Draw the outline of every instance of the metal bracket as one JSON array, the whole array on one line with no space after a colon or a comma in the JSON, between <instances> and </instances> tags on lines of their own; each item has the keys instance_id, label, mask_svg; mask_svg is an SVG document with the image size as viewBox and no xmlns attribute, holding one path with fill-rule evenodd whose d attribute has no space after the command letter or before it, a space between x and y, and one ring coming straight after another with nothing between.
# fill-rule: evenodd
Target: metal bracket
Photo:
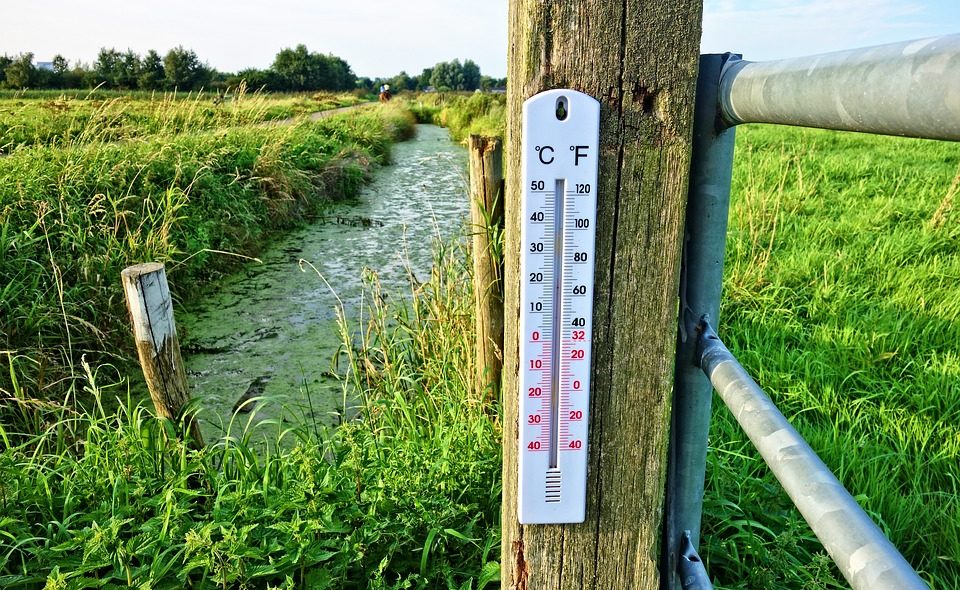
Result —
<instances>
[{"instance_id":1,"label":"metal bracket","mask_svg":"<svg viewBox=\"0 0 960 590\"><path fill-rule=\"evenodd\" d=\"M681 540L680 547L681 553L678 562L678 573L682 590L713 590L713 586L702 561L695 548L693 547L690 536L690 531L684 531Z\"/></svg>"}]
</instances>

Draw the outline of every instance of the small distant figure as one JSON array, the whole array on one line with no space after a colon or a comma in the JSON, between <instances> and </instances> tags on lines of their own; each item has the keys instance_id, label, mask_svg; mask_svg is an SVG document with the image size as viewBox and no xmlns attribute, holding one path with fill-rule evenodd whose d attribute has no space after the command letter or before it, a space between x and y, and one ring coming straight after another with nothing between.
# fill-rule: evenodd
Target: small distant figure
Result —
<instances>
[{"instance_id":1,"label":"small distant figure","mask_svg":"<svg viewBox=\"0 0 960 590\"><path fill-rule=\"evenodd\" d=\"M385 84L380 86L379 101L383 103L390 101L392 97L389 84Z\"/></svg>"}]
</instances>

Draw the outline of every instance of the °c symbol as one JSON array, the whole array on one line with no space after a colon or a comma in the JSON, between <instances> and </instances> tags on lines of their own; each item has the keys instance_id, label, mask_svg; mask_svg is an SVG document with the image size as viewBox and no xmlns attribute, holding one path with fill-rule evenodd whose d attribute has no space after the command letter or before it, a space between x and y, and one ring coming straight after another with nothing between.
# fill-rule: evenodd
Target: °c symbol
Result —
<instances>
[{"instance_id":1,"label":"\u00b0c symbol","mask_svg":"<svg viewBox=\"0 0 960 590\"><path fill-rule=\"evenodd\" d=\"M548 150L552 154L554 151L554 147L547 145L542 146L535 146L535 150L540 154L538 156L541 163L547 165L552 163L555 158L551 155L548 160L544 158Z\"/></svg>"}]
</instances>

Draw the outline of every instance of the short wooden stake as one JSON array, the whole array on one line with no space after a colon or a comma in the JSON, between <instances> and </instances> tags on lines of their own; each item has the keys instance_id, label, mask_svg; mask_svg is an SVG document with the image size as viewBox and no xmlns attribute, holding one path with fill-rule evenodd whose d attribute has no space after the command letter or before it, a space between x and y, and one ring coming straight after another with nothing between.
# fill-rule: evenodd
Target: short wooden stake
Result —
<instances>
[{"instance_id":1,"label":"short wooden stake","mask_svg":"<svg viewBox=\"0 0 960 590\"><path fill-rule=\"evenodd\" d=\"M503 312L502 253L501 249L503 224L503 188L502 143L499 138L471 135L469 141L470 190L475 303L476 307L476 371L473 390L483 399L497 399L500 391L504 327Z\"/></svg>"},{"instance_id":2,"label":"short wooden stake","mask_svg":"<svg viewBox=\"0 0 960 590\"><path fill-rule=\"evenodd\" d=\"M182 416L182 412L190 398L174 320L172 303L163 264L158 263L147 263L131 266L122 271L122 281L133 328L140 364L158 415L178 423ZM193 446L198 448L204 445L197 420L189 417L184 420Z\"/></svg>"}]
</instances>

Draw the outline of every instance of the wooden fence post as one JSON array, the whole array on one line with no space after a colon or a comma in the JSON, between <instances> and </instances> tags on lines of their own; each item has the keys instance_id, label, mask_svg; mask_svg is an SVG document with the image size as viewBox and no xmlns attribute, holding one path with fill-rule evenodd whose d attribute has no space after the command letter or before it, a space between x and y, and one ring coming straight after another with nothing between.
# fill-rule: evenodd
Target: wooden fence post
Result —
<instances>
[{"instance_id":1,"label":"wooden fence post","mask_svg":"<svg viewBox=\"0 0 960 590\"><path fill-rule=\"evenodd\" d=\"M503 302L502 253L501 249L503 221L503 184L502 145L499 138L470 135L469 140L469 158L472 241L476 319L476 374L474 380L474 390L479 399L497 399L499 395L502 365L503 333Z\"/></svg>"},{"instance_id":2,"label":"wooden fence post","mask_svg":"<svg viewBox=\"0 0 960 590\"><path fill-rule=\"evenodd\" d=\"M681 239L690 160L692 121L699 49L702 0L625 0L618 2L567 0L510 0L505 251L505 304L502 582L504 588L521 590L658 588L658 567L677 318ZM593 354L586 522L572 525L520 525L517 519L518 399L518 304L519 300L521 105L530 96L550 88L572 88L601 100L599 183L596 240Z\"/></svg>"},{"instance_id":3,"label":"wooden fence post","mask_svg":"<svg viewBox=\"0 0 960 590\"><path fill-rule=\"evenodd\" d=\"M181 419L184 406L189 402L190 398L174 320L172 303L163 264L157 263L146 263L127 267L121 274L127 305L130 315L139 359L154 405L159 416L170 419L176 424ZM198 448L204 445L197 421L188 417L185 422L193 446Z\"/></svg>"}]
</instances>

